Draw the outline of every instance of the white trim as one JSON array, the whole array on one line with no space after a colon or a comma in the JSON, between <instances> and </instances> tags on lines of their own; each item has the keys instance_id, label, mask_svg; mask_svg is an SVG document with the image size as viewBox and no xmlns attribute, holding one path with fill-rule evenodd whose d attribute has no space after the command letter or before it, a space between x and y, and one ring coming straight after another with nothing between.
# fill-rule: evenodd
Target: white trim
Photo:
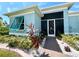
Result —
<instances>
[{"instance_id":1,"label":"white trim","mask_svg":"<svg viewBox=\"0 0 79 59\"><path fill-rule=\"evenodd\" d=\"M57 10L59 9L56 10L55 8L54 10L42 11L43 14L53 13L57 12L61 12L62 11L63 13L64 8L63 10Z\"/></svg>"},{"instance_id":2,"label":"white trim","mask_svg":"<svg viewBox=\"0 0 79 59\"><path fill-rule=\"evenodd\" d=\"M34 13L34 11L29 12L25 13L24 13L11 16L9 17L16 17L21 16L25 16L25 15Z\"/></svg>"},{"instance_id":3,"label":"white trim","mask_svg":"<svg viewBox=\"0 0 79 59\"><path fill-rule=\"evenodd\" d=\"M79 14L70 14L72 15L68 15L71 16L79 16Z\"/></svg>"},{"instance_id":4,"label":"white trim","mask_svg":"<svg viewBox=\"0 0 79 59\"><path fill-rule=\"evenodd\" d=\"M73 12L68 12L69 16L77 16L78 15L79 17L79 11L74 12L76 11L71 11Z\"/></svg>"},{"instance_id":5,"label":"white trim","mask_svg":"<svg viewBox=\"0 0 79 59\"><path fill-rule=\"evenodd\" d=\"M74 35L78 34L79 36L79 33L77 33L71 32L73 33L68 33Z\"/></svg>"},{"instance_id":6,"label":"white trim","mask_svg":"<svg viewBox=\"0 0 79 59\"><path fill-rule=\"evenodd\" d=\"M66 34L70 34L74 35L79 34L79 33L75 32L71 32L73 33L63 33Z\"/></svg>"},{"instance_id":7,"label":"white trim","mask_svg":"<svg viewBox=\"0 0 79 59\"><path fill-rule=\"evenodd\" d=\"M48 36L54 36L55 38L55 29L56 31L55 24L55 19L51 19L47 20L47 32ZM49 32L49 21L52 21L50 20L54 20L54 34L50 35Z\"/></svg>"},{"instance_id":8,"label":"white trim","mask_svg":"<svg viewBox=\"0 0 79 59\"><path fill-rule=\"evenodd\" d=\"M56 20L60 20L65 18L53 18ZM45 20L40 20L43 21L48 21L44 19Z\"/></svg>"},{"instance_id":9,"label":"white trim","mask_svg":"<svg viewBox=\"0 0 79 59\"><path fill-rule=\"evenodd\" d=\"M28 36L28 34L22 33L10 33L12 32L8 33L11 35L22 36Z\"/></svg>"}]
</instances>

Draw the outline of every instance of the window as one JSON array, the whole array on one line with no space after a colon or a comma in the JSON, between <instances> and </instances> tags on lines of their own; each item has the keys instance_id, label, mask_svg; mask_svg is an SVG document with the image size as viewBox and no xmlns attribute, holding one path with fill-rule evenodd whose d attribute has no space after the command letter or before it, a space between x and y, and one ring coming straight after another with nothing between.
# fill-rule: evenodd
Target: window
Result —
<instances>
[{"instance_id":1,"label":"window","mask_svg":"<svg viewBox=\"0 0 79 59\"><path fill-rule=\"evenodd\" d=\"M15 17L12 23L10 28L15 29L22 29L20 30L24 29L24 16L17 16L19 17Z\"/></svg>"},{"instance_id":2,"label":"window","mask_svg":"<svg viewBox=\"0 0 79 59\"><path fill-rule=\"evenodd\" d=\"M21 24L20 27L21 30L24 29L24 19L23 19Z\"/></svg>"}]
</instances>

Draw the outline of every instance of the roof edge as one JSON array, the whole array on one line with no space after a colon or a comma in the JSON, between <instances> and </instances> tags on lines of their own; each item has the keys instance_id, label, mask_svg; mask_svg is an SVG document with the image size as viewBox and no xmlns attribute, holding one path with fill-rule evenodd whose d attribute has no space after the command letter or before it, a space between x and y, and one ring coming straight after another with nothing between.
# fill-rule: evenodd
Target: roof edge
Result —
<instances>
[{"instance_id":1,"label":"roof edge","mask_svg":"<svg viewBox=\"0 0 79 59\"><path fill-rule=\"evenodd\" d=\"M41 11L47 11L53 9L51 10L56 9L57 9L61 8L59 9L67 7L69 10L70 8L74 3L75 2L70 2L72 3L66 3L59 5L52 6L45 8L41 9Z\"/></svg>"},{"instance_id":2,"label":"roof edge","mask_svg":"<svg viewBox=\"0 0 79 59\"><path fill-rule=\"evenodd\" d=\"M21 14L23 10L24 11L29 10L28 12L33 10L33 11L39 12L40 17L44 16L43 15L40 10L37 6L38 5L32 5L32 6L25 8L15 11L11 12L5 13L2 15L8 16L12 16L12 14L18 13ZM37 11L37 10L38 10L39 11ZM19 12L20 12L21 13L19 13Z\"/></svg>"}]
</instances>

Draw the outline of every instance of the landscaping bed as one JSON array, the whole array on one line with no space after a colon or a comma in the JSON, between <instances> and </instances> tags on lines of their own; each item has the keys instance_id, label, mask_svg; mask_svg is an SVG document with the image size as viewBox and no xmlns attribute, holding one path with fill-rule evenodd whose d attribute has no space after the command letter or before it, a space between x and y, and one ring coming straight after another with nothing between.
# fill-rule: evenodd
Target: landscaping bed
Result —
<instances>
[{"instance_id":1,"label":"landscaping bed","mask_svg":"<svg viewBox=\"0 0 79 59\"><path fill-rule=\"evenodd\" d=\"M39 46L39 38L35 36L34 37L26 36L28 37L24 36L19 36L7 35L0 35L0 43L8 43L8 46L11 47L15 48L28 49L26 50L33 48L38 48Z\"/></svg>"},{"instance_id":2,"label":"landscaping bed","mask_svg":"<svg viewBox=\"0 0 79 59\"><path fill-rule=\"evenodd\" d=\"M11 47L15 48L15 47L23 49L30 49L32 45L32 42L30 37L26 37L16 36L4 35L0 35L0 43L8 43L8 46Z\"/></svg>"},{"instance_id":3,"label":"landscaping bed","mask_svg":"<svg viewBox=\"0 0 79 59\"><path fill-rule=\"evenodd\" d=\"M0 47L0 57L21 57L18 53L11 51L5 49L1 49Z\"/></svg>"},{"instance_id":4,"label":"landscaping bed","mask_svg":"<svg viewBox=\"0 0 79 59\"><path fill-rule=\"evenodd\" d=\"M61 35L61 37L59 39L63 40L65 42L75 49L75 50L79 51L79 35L63 35L65 34Z\"/></svg>"}]
</instances>

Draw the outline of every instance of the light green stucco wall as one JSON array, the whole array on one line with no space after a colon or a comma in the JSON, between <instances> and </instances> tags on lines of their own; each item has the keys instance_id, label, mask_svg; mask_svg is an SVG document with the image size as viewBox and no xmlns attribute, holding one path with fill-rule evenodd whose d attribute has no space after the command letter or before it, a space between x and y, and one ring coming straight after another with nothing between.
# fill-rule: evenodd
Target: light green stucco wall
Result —
<instances>
[{"instance_id":1,"label":"light green stucco wall","mask_svg":"<svg viewBox=\"0 0 79 59\"><path fill-rule=\"evenodd\" d=\"M24 27L25 27L26 32L28 32L29 29L29 27L28 27L32 23L34 25L35 24L35 21L34 22L35 18L34 18L34 13L26 14L26 15L24 15ZM28 26L27 25L28 25Z\"/></svg>"},{"instance_id":2,"label":"light green stucco wall","mask_svg":"<svg viewBox=\"0 0 79 59\"><path fill-rule=\"evenodd\" d=\"M35 24L36 32L38 33L36 33L38 36L41 30L41 19L36 13L34 14L35 20Z\"/></svg>"},{"instance_id":3,"label":"light green stucco wall","mask_svg":"<svg viewBox=\"0 0 79 59\"><path fill-rule=\"evenodd\" d=\"M75 34L79 33L79 15L72 15L74 16L69 16L69 32L70 34L74 33Z\"/></svg>"},{"instance_id":4,"label":"light green stucco wall","mask_svg":"<svg viewBox=\"0 0 79 59\"><path fill-rule=\"evenodd\" d=\"M35 29L38 29L38 33L37 31L36 36L41 30L41 16L40 18L36 12L32 12L32 13L21 15L19 16L24 16L24 30L20 32L20 31L17 30L19 29L10 29L10 32L8 33L19 33L17 34L22 33L23 36L23 32L25 34L27 34L28 30L29 29L27 25L30 25L32 23L33 24ZM13 21L14 17L10 17L10 26L11 24L14 20ZM15 15L15 17L16 17L16 16ZM17 25L16 24L16 26L17 26Z\"/></svg>"},{"instance_id":5,"label":"light green stucco wall","mask_svg":"<svg viewBox=\"0 0 79 59\"><path fill-rule=\"evenodd\" d=\"M64 10L63 14L64 18L64 34L69 34L69 24L68 13L68 9L64 9L63 12Z\"/></svg>"},{"instance_id":6,"label":"light green stucco wall","mask_svg":"<svg viewBox=\"0 0 79 59\"><path fill-rule=\"evenodd\" d=\"M38 35L39 35L39 33L41 30L41 16L40 18L36 12L33 13L29 14L26 14L24 20L25 18L24 22L25 22L25 26L27 29L28 31L28 27L26 25L30 25L31 22L34 26L35 31L36 30L35 34Z\"/></svg>"}]
</instances>

